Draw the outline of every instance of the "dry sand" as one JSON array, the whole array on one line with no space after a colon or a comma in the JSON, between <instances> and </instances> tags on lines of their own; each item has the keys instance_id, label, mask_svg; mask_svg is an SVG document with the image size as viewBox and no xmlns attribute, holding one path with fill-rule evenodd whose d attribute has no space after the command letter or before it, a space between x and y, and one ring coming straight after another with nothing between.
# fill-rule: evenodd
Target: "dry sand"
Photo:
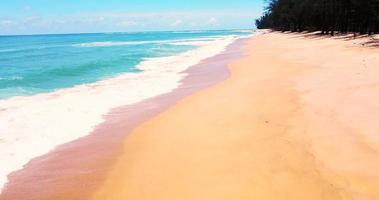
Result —
<instances>
[{"instance_id":1,"label":"dry sand","mask_svg":"<svg viewBox=\"0 0 379 200\"><path fill-rule=\"evenodd\" d=\"M217 85L201 91L183 100L163 113L139 126L124 142L123 153L109 175L107 181L93 196L93 200L195 200L294 199L298 200L345 199L379 199L379 49L365 48L348 41L320 38L305 38L300 35L272 33L251 38L245 49L246 56L230 64L231 75L229 79Z\"/></svg>"}]
</instances>

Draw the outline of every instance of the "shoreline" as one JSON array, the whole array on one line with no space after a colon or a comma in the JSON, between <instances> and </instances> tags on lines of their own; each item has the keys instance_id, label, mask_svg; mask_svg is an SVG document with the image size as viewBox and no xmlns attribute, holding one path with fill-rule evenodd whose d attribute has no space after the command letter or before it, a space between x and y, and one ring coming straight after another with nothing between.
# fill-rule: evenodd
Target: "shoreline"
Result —
<instances>
[{"instance_id":1,"label":"shoreline","mask_svg":"<svg viewBox=\"0 0 379 200\"><path fill-rule=\"evenodd\" d=\"M0 196L0 200L13 199L28 199L32 200L36 199L40 200L47 199L79 199L88 198L91 194L104 180L108 171L117 158L117 155L120 154L121 144L131 130L139 124L153 117L174 104L181 99L198 91L222 81L228 77L228 71L226 66L229 62L237 57L241 56L239 50L246 39L239 39L230 45L221 53L213 57L206 59L184 71L187 75L181 82L182 84L175 90L167 94L160 95L133 105L112 109L105 117L105 122L101 123L91 134L69 143L61 145L46 155L36 158L31 161L21 170L14 172L9 175L9 181ZM104 134L109 132L113 133L110 135Z\"/></svg>"},{"instance_id":2,"label":"shoreline","mask_svg":"<svg viewBox=\"0 0 379 200\"><path fill-rule=\"evenodd\" d=\"M141 71L133 73L123 73L91 83L80 84L70 88L58 89L51 93L41 93L30 96L22 96L12 97L8 99L0 100L0 132L5 132L0 137L0 166L0 190L7 181L7 175L14 171L19 170L32 159L44 155L53 150L57 146L64 144L85 136L92 132L95 127L104 121L103 117L113 108L127 105L131 105L146 99L170 92L179 86L181 81L185 76L182 72L203 60L218 54L243 34L238 32L236 35L230 35L211 38L207 37L200 39L196 36L188 36L180 42L171 43L168 49L162 49L163 53L153 49L166 44L142 45L137 45L137 51L133 53L133 47L106 47L105 51L112 51L118 49L130 56L132 65L132 60L144 58L141 62L134 63L132 68L127 67L123 70L134 69ZM68 80L81 78L80 70L71 71L69 66L69 70L63 70L62 74L69 73ZM72 50L85 53L87 48L70 47ZM92 53L97 54L103 50L99 49L90 47ZM58 78L57 82L66 75L58 75L58 77L49 76L48 79ZM46 75L49 71L41 74L42 82L46 81ZM98 65L90 69L95 71L100 70ZM14 80L14 85L19 81L29 84L23 80ZM61 51L58 48L54 54L60 55ZM103 57L99 55L100 60L108 59L107 56ZM191 47L182 47L176 45L190 45ZM149 56L150 51L156 52ZM117 62L109 65L114 67ZM120 62L119 67L124 66ZM19 89L24 90L21 86Z\"/></svg>"},{"instance_id":3,"label":"shoreline","mask_svg":"<svg viewBox=\"0 0 379 200\"><path fill-rule=\"evenodd\" d=\"M70 88L58 89L51 93L40 93L36 95L12 97L4 100L0 100L0 131L7 134L1 134L0 153L0 174L0 189L7 181L7 175L14 171L19 170L32 159L44 155L53 150L57 146L67 143L90 134L96 126L104 121L103 117L113 108L127 105L131 105L146 99L170 92L179 86L181 81L185 76L182 72L203 60L218 54L238 38L238 34L197 40L185 40L179 45L188 45L193 46L185 51L177 46L177 41L168 51L178 49L176 53L172 52L165 56L154 57L154 53L133 67L142 71L134 73L124 73L92 83L76 85ZM141 52L153 50L154 45L140 49ZM128 52L134 51L126 46L121 48ZM98 52L95 48L93 53ZM143 53L139 56L146 55ZM75 75L81 76L80 73Z\"/></svg>"},{"instance_id":4,"label":"shoreline","mask_svg":"<svg viewBox=\"0 0 379 200\"><path fill-rule=\"evenodd\" d=\"M321 40L305 38L301 36L271 33L251 38L243 50L248 55L233 61L229 67L231 74L230 78L214 86L201 91L182 100L164 112L134 129L123 145L123 153L107 178L106 183L93 195L92 200L151 199L159 200L174 199L327 199L333 200L346 199L378 199L379 138L376 133L379 127L376 121L379 117L377 98L379 90L378 77L379 51L375 49L368 49L352 43L330 39Z\"/></svg>"}]
</instances>

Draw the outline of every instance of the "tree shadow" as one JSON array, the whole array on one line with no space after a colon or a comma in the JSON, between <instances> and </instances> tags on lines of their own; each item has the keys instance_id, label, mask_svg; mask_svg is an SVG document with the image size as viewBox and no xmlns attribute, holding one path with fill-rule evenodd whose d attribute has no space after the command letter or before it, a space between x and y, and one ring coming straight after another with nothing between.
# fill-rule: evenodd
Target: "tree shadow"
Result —
<instances>
[{"instance_id":1,"label":"tree shadow","mask_svg":"<svg viewBox=\"0 0 379 200\"><path fill-rule=\"evenodd\" d=\"M379 48L379 39L375 38L370 38L370 40L362 44L365 46Z\"/></svg>"},{"instance_id":2,"label":"tree shadow","mask_svg":"<svg viewBox=\"0 0 379 200\"><path fill-rule=\"evenodd\" d=\"M375 48L379 48L379 35L375 35L361 34L363 35L351 33L344 34L336 33L333 37L329 34L322 34L321 31L310 31L298 32L284 31L286 32L278 31L272 31L274 32L278 32L292 36L294 38L302 38L315 39L320 40L330 38L328 39L333 39L347 41L356 41L358 45L361 45L367 47Z\"/></svg>"}]
</instances>

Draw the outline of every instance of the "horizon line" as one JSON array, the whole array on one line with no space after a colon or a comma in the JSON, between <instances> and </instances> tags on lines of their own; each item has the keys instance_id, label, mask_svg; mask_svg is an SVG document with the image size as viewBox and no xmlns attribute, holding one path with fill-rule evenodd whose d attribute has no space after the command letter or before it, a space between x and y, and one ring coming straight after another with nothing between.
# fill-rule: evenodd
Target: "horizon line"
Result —
<instances>
[{"instance_id":1,"label":"horizon line","mask_svg":"<svg viewBox=\"0 0 379 200\"><path fill-rule=\"evenodd\" d=\"M142 33L161 32L181 32L200 31L220 31L247 30L255 30L258 28L254 27L250 27L252 28L243 28L223 29L195 29L171 30L163 30L139 31L117 31L113 32L109 31L101 32L82 32L74 33L76 32L66 33L41 33L21 34L4 34L6 35L0 34L0 37L5 37L24 36L39 36L58 35L72 35L91 34L113 34L132 33Z\"/></svg>"}]
</instances>

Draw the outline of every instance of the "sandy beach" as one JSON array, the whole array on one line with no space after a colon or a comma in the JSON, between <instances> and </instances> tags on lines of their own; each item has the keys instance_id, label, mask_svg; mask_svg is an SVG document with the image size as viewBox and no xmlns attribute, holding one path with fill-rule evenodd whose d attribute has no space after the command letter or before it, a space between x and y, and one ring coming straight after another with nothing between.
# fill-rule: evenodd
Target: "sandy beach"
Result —
<instances>
[{"instance_id":1,"label":"sandy beach","mask_svg":"<svg viewBox=\"0 0 379 200\"><path fill-rule=\"evenodd\" d=\"M226 81L201 91L181 101L167 110L136 128L123 143L123 151L107 177L105 182L92 196L92 200L153 199L313 199L317 200L324 199L379 199L379 140L378 131L379 107L377 101L379 90L378 80L379 72L379 49L364 47L352 41L303 36L294 34L271 33L251 38L244 48L245 56L232 62L229 66L231 75Z\"/></svg>"},{"instance_id":2,"label":"sandy beach","mask_svg":"<svg viewBox=\"0 0 379 200\"><path fill-rule=\"evenodd\" d=\"M187 1L154 0L138 1L105 0L45 1L5 0L0 8L0 200L379 200L379 0L251 0Z\"/></svg>"},{"instance_id":3,"label":"sandy beach","mask_svg":"<svg viewBox=\"0 0 379 200\"><path fill-rule=\"evenodd\" d=\"M123 142L132 130L141 123L157 115L182 99L198 91L226 80L229 75L228 64L241 56L242 48L248 39L239 39L228 46L220 54L206 59L182 72L186 77L181 81L181 85L173 91L130 105L118 107L113 109L104 116L104 122L98 125L90 135L59 146L47 154L33 159L21 170L15 171L8 176L9 181L0 195L0 200L12 200L16 199L31 200L77 200L89 199L99 186L101 186L106 179L109 172L121 153Z\"/></svg>"},{"instance_id":4,"label":"sandy beach","mask_svg":"<svg viewBox=\"0 0 379 200\"><path fill-rule=\"evenodd\" d=\"M48 154L33 160L21 170L9 175L9 183L0 196L0 200L85 200L124 200L215 199L265 199L312 200L329 199L334 200L345 199L374 200L379 199L379 123L379 105L376 101L379 97L379 49L362 45L367 39L349 40L345 38L328 38L301 34L271 32L241 40L228 47L222 54L204 61L185 72L189 74L177 90L133 105L114 109L106 116L106 120L91 135L61 146Z\"/></svg>"}]
</instances>

